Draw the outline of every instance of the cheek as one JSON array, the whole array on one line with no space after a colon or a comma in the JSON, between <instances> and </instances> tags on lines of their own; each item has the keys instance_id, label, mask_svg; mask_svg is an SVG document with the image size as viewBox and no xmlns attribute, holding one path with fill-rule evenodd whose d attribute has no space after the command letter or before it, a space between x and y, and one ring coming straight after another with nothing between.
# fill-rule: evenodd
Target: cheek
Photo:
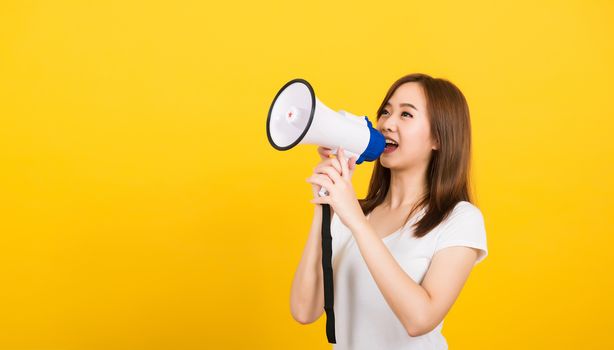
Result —
<instances>
[{"instance_id":1,"label":"cheek","mask_svg":"<svg viewBox=\"0 0 614 350\"><path fill-rule=\"evenodd\" d=\"M408 152L418 156L424 153L430 153L430 136L429 131L422 128L416 128L408 131L401 136L403 136L402 140L403 140L402 148L404 149L404 153Z\"/></svg>"}]
</instances>

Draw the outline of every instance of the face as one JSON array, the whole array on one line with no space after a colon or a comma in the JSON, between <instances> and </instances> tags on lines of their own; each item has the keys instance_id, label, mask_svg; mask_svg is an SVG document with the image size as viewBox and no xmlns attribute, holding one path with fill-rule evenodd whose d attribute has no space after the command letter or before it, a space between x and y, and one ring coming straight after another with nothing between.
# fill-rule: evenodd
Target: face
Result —
<instances>
[{"instance_id":1,"label":"face","mask_svg":"<svg viewBox=\"0 0 614 350\"><path fill-rule=\"evenodd\" d=\"M402 170L419 166L427 166L433 149L437 149L438 145L432 140L430 133L430 125L426 109L426 98L420 84L415 82L401 84L387 102L377 122L377 128L383 135L396 141L399 145L394 151L382 153L379 159L381 164L386 168Z\"/></svg>"}]
</instances>

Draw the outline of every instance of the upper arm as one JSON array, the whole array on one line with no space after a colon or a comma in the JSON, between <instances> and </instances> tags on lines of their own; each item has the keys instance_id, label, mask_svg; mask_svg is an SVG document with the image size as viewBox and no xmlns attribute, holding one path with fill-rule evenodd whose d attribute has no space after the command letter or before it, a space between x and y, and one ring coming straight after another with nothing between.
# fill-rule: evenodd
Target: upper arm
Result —
<instances>
[{"instance_id":1,"label":"upper arm","mask_svg":"<svg viewBox=\"0 0 614 350\"><path fill-rule=\"evenodd\" d=\"M428 300L420 314L418 325L413 329L413 333L422 334L431 330L440 323L453 305L466 281L473 267L487 256L486 235L484 221L481 211L471 203L463 201L457 204L450 215L442 225L441 231L436 244L430 266L426 273L421 285L428 295Z\"/></svg>"},{"instance_id":2,"label":"upper arm","mask_svg":"<svg viewBox=\"0 0 614 350\"><path fill-rule=\"evenodd\" d=\"M479 250L477 249L465 246L451 246L439 250L433 257L429 268L426 273L421 285L427 291L430 300L428 309L419 330L412 333L422 334L426 333L433 329L440 323L453 305L469 276L478 256Z\"/></svg>"}]
</instances>

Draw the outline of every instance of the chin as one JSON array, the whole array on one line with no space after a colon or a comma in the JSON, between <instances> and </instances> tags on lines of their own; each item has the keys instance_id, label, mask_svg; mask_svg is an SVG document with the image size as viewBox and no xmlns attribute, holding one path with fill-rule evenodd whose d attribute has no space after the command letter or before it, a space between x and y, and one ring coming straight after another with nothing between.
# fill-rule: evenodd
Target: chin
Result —
<instances>
[{"instance_id":1,"label":"chin","mask_svg":"<svg viewBox=\"0 0 614 350\"><path fill-rule=\"evenodd\" d=\"M379 160L382 167L387 168L391 170L401 169L405 169L413 163L415 163L415 159L412 159L410 155L405 156L400 153L396 155L394 160L387 157L389 156L383 156L385 157L380 156Z\"/></svg>"},{"instance_id":2,"label":"chin","mask_svg":"<svg viewBox=\"0 0 614 350\"><path fill-rule=\"evenodd\" d=\"M394 168L395 166L394 162L391 162L391 161L387 159L382 159L380 156L380 165L381 163L382 167L392 169L390 168Z\"/></svg>"}]
</instances>

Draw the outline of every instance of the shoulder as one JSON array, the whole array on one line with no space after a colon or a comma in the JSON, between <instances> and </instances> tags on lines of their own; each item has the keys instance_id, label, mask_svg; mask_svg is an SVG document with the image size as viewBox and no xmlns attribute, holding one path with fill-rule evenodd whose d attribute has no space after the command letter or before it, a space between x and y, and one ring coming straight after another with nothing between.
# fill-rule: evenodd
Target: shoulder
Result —
<instances>
[{"instance_id":1,"label":"shoulder","mask_svg":"<svg viewBox=\"0 0 614 350\"><path fill-rule=\"evenodd\" d=\"M467 201L459 201L454 207L452 211L449 214L444 220L444 226L448 225L453 224L459 221L467 221L478 222L483 221L483 215L480 209L475 205Z\"/></svg>"},{"instance_id":2,"label":"shoulder","mask_svg":"<svg viewBox=\"0 0 614 350\"><path fill-rule=\"evenodd\" d=\"M480 210L477 206L470 202L466 201L459 201L455 206L453 210L454 213L454 211L458 212L462 212L471 213L475 215L481 215L481 211Z\"/></svg>"},{"instance_id":3,"label":"shoulder","mask_svg":"<svg viewBox=\"0 0 614 350\"><path fill-rule=\"evenodd\" d=\"M465 201L458 202L446 219L442 223L442 227L437 238L437 246L435 251L451 246L465 246L479 249L479 254L476 263L482 261L488 253L486 233L483 215L480 209L472 203Z\"/></svg>"},{"instance_id":4,"label":"shoulder","mask_svg":"<svg viewBox=\"0 0 614 350\"><path fill-rule=\"evenodd\" d=\"M453 238L460 239L465 239L469 237L477 238L485 235L485 229L484 218L480 209L473 204L467 201L460 201L455 205L453 209L441 223L440 226L439 235L441 239L449 239Z\"/></svg>"}]
</instances>

